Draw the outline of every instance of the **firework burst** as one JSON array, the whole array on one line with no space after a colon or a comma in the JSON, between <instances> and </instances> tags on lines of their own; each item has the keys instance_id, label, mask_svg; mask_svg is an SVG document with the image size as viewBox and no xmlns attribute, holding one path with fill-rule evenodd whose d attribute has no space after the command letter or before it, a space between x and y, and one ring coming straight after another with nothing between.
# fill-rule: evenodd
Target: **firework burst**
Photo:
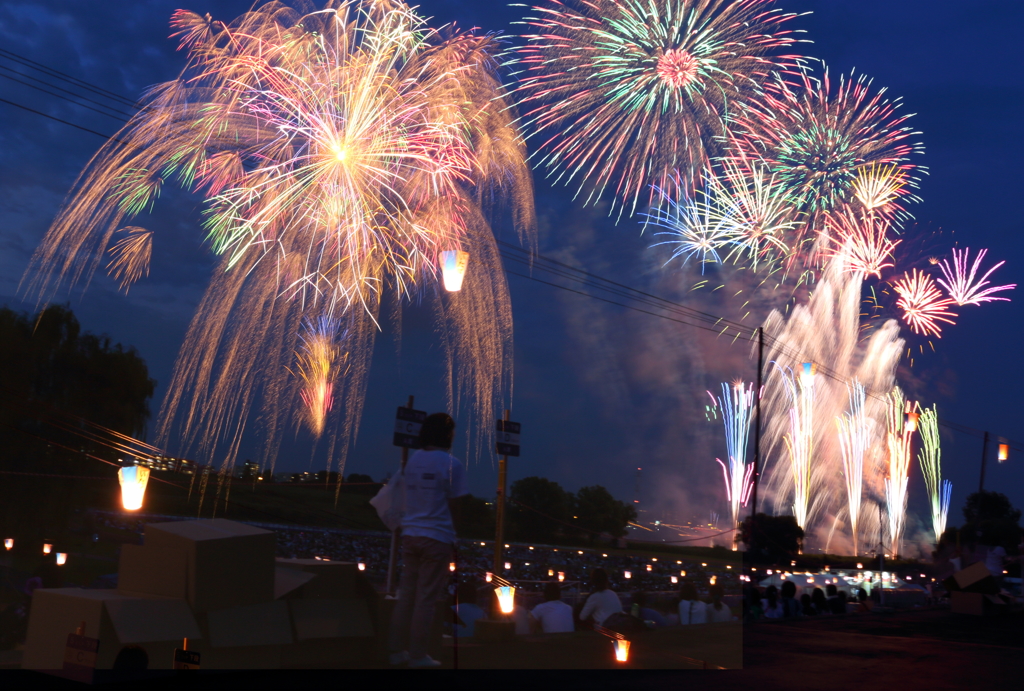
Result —
<instances>
[{"instance_id":1,"label":"firework burst","mask_svg":"<svg viewBox=\"0 0 1024 691\"><path fill-rule=\"evenodd\" d=\"M862 75L841 76L835 88L826 68L820 80L804 69L794 85L780 75L767 87L765 98L745 103L745 111L733 129L738 133L732 144L737 156L745 160L761 160L785 187L792 201L808 220L807 230L817 229L820 214L840 209L854 198L861 171L866 169L878 177L880 166L892 167L887 183L868 185L871 173L865 172L859 188L863 193L871 191L870 202L876 204L884 197L891 206L898 200L884 190L898 177L902 184L913 184L915 167L909 155L923 151L922 145L909 142L909 137L918 134L906 126L908 116L897 114L898 102L884 100L884 89L871 94L871 82Z\"/></svg>"},{"instance_id":2,"label":"firework burst","mask_svg":"<svg viewBox=\"0 0 1024 691\"><path fill-rule=\"evenodd\" d=\"M828 256L835 256L847 272L860 273L866 276L873 275L880 278L883 269L893 267L893 252L900 241L888 239L888 224L885 219L872 213L862 216L852 209L846 209L839 212L829 214L824 218L829 247L824 253Z\"/></svg>"},{"instance_id":3,"label":"firework burst","mask_svg":"<svg viewBox=\"0 0 1024 691\"><path fill-rule=\"evenodd\" d=\"M903 310L903 319L911 328L913 332L922 335L941 336L941 328L938 322L956 324L951 318L958 316L945 308L955 303L953 299L944 297L930 276L914 268L910 274L906 274L892 284L893 288L900 297L897 301L897 306Z\"/></svg>"},{"instance_id":4,"label":"firework burst","mask_svg":"<svg viewBox=\"0 0 1024 691\"><path fill-rule=\"evenodd\" d=\"M1009 301L1009 298L991 296L995 293L1016 288L1016 284L989 287L988 277L1006 262L1001 261L986 272L981 278L976 280L976 275L987 250L982 248L968 271L969 247L959 253L955 247L952 251L953 259L952 267L945 258L938 263L945 279L937 279L937 283L945 288L958 306L971 305L979 305L984 302L993 301Z\"/></svg>"},{"instance_id":5,"label":"firework burst","mask_svg":"<svg viewBox=\"0 0 1024 691\"><path fill-rule=\"evenodd\" d=\"M753 97L771 72L793 65L795 57L773 55L797 41L783 25L794 16L772 8L772 0L549 0L523 22L535 32L523 36L527 43L510 58L520 70L520 93L526 116L540 142L542 164L581 192L587 182L593 184L586 201L595 201L609 191L623 210L634 213L650 185L665 190L674 176L682 176L685 194L700 180L701 172L720 149L719 141L742 100Z\"/></svg>"},{"instance_id":6,"label":"firework burst","mask_svg":"<svg viewBox=\"0 0 1024 691\"><path fill-rule=\"evenodd\" d=\"M676 201L665 191L659 189L660 203L647 214L642 214L646 224L666 229L655 233L656 236L663 236L670 238L653 246L668 245L672 247L672 259L682 257L684 262L699 255L703 274L706 263L722 263L722 257L718 251L737 244L740 240L738 225L732 217L724 213L714 198L703 191L698 191L695 198Z\"/></svg>"},{"instance_id":7,"label":"firework burst","mask_svg":"<svg viewBox=\"0 0 1024 691\"><path fill-rule=\"evenodd\" d=\"M875 163L867 167L858 168L856 178L852 183L853 194L865 209L884 211L901 196L907 193L907 174L895 164L881 165Z\"/></svg>"},{"instance_id":8,"label":"firework burst","mask_svg":"<svg viewBox=\"0 0 1024 691\"><path fill-rule=\"evenodd\" d=\"M126 235L111 246L108 251L111 256L107 269L109 275L120 283L120 288L126 292L130 286L144 276L148 276L152 252L152 232L143 228L130 226L122 230Z\"/></svg>"}]
</instances>

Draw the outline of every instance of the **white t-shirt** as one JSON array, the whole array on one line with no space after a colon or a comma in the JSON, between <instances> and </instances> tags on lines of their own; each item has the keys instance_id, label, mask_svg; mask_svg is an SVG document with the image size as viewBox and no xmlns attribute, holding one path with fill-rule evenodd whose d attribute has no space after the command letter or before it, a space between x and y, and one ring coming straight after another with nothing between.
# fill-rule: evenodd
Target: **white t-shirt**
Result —
<instances>
[{"instance_id":1,"label":"white t-shirt","mask_svg":"<svg viewBox=\"0 0 1024 691\"><path fill-rule=\"evenodd\" d=\"M543 633L565 633L574 631L574 625L572 607L560 600L544 601L532 610L532 615L541 625Z\"/></svg>"},{"instance_id":2,"label":"white t-shirt","mask_svg":"<svg viewBox=\"0 0 1024 691\"><path fill-rule=\"evenodd\" d=\"M699 600L693 601L681 600L678 607L680 622L681 625L697 624L704 624L707 620L707 604Z\"/></svg>"},{"instance_id":3,"label":"white t-shirt","mask_svg":"<svg viewBox=\"0 0 1024 691\"><path fill-rule=\"evenodd\" d=\"M581 620L586 620L592 616L593 620L597 625L601 625L611 614L622 612L621 602L617 594L613 591L609 589L607 590L593 592L588 598L581 612L580 617Z\"/></svg>"},{"instance_id":4,"label":"white t-shirt","mask_svg":"<svg viewBox=\"0 0 1024 691\"><path fill-rule=\"evenodd\" d=\"M732 621L733 617L730 608L722 602L721 605L721 609L716 611L714 604L706 604L706 614L708 623L719 623Z\"/></svg>"},{"instance_id":5,"label":"white t-shirt","mask_svg":"<svg viewBox=\"0 0 1024 691\"><path fill-rule=\"evenodd\" d=\"M419 450L412 455L405 468L405 511L402 521L403 535L425 537L448 543L454 543L456 537L447 500L468 494L464 469L460 461L446 451L437 450L429 451Z\"/></svg>"}]
</instances>

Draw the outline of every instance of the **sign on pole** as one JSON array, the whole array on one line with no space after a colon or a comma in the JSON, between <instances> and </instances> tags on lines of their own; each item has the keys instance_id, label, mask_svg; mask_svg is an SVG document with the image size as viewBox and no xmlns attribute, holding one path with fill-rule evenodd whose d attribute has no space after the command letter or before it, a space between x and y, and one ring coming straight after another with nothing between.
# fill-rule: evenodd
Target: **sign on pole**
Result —
<instances>
[{"instance_id":1,"label":"sign on pole","mask_svg":"<svg viewBox=\"0 0 1024 691\"><path fill-rule=\"evenodd\" d=\"M519 440L521 425L517 422L506 421L499 419L497 422L497 453L501 455L514 456L518 457L520 454L520 444Z\"/></svg>"},{"instance_id":2,"label":"sign on pole","mask_svg":"<svg viewBox=\"0 0 1024 691\"><path fill-rule=\"evenodd\" d=\"M200 654L198 651L182 649L175 649L173 663L173 669L196 670L200 669Z\"/></svg>"},{"instance_id":3,"label":"sign on pole","mask_svg":"<svg viewBox=\"0 0 1024 691\"><path fill-rule=\"evenodd\" d=\"M63 677L89 684L93 682L93 675L96 665L99 640L94 638L90 638L78 633L68 634L63 664ZM81 627L78 631L84 631Z\"/></svg>"},{"instance_id":4,"label":"sign on pole","mask_svg":"<svg viewBox=\"0 0 1024 691\"><path fill-rule=\"evenodd\" d=\"M427 416L426 412L403 407L397 409L395 430L393 444L397 446L415 449L419 447L419 437L421 426Z\"/></svg>"}]
</instances>

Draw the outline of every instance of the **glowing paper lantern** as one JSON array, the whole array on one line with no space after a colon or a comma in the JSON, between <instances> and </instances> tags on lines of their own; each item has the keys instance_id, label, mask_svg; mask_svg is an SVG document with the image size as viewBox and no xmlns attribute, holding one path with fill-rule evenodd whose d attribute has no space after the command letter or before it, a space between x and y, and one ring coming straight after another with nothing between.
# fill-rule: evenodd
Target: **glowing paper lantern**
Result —
<instances>
[{"instance_id":1,"label":"glowing paper lantern","mask_svg":"<svg viewBox=\"0 0 1024 691\"><path fill-rule=\"evenodd\" d=\"M50 543L44 543L43 546L43 554L50 554L52 550L52 544Z\"/></svg>"},{"instance_id":2,"label":"glowing paper lantern","mask_svg":"<svg viewBox=\"0 0 1024 691\"><path fill-rule=\"evenodd\" d=\"M615 649L615 657L618 662L627 662L628 657L630 642L624 639L613 639L612 643Z\"/></svg>"},{"instance_id":3,"label":"glowing paper lantern","mask_svg":"<svg viewBox=\"0 0 1024 691\"><path fill-rule=\"evenodd\" d=\"M491 572L486 572L485 577L485 581L489 583L492 581L493 575Z\"/></svg>"},{"instance_id":4,"label":"glowing paper lantern","mask_svg":"<svg viewBox=\"0 0 1024 691\"><path fill-rule=\"evenodd\" d=\"M863 564L861 563L857 563L856 568L859 569L863 569Z\"/></svg>"},{"instance_id":5,"label":"glowing paper lantern","mask_svg":"<svg viewBox=\"0 0 1024 691\"><path fill-rule=\"evenodd\" d=\"M12 538L8 538L4 540L4 546L7 551L9 551L13 549L14 544L14 540Z\"/></svg>"},{"instance_id":6,"label":"glowing paper lantern","mask_svg":"<svg viewBox=\"0 0 1024 691\"><path fill-rule=\"evenodd\" d=\"M512 614L514 607L515 586L501 586L495 589L499 602L499 606L502 613L507 614Z\"/></svg>"},{"instance_id":7,"label":"glowing paper lantern","mask_svg":"<svg viewBox=\"0 0 1024 691\"><path fill-rule=\"evenodd\" d=\"M670 578L670 582L673 584L677 584L678 582L678 577L674 576L671 576Z\"/></svg>"},{"instance_id":8,"label":"glowing paper lantern","mask_svg":"<svg viewBox=\"0 0 1024 691\"><path fill-rule=\"evenodd\" d=\"M646 569L649 573L650 572L652 571L652 567L649 563L646 567Z\"/></svg>"},{"instance_id":9,"label":"glowing paper lantern","mask_svg":"<svg viewBox=\"0 0 1024 691\"><path fill-rule=\"evenodd\" d=\"M999 444L998 449L998 461L1003 462L1008 459L1009 445L1007 444Z\"/></svg>"},{"instance_id":10,"label":"glowing paper lantern","mask_svg":"<svg viewBox=\"0 0 1024 691\"><path fill-rule=\"evenodd\" d=\"M680 576L685 578L686 576L686 572L685 570L681 570L680 572Z\"/></svg>"},{"instance_id":11,"label":"glowing paper lantern","mask_svg":"<svg viewBox=\"0 0 1024 691\"><path fill-rule=\"evenodd\" d=\"M560 582L564 582L565 578L565 573L563 572L558 572L558 581Z\"/></svg>"},{"instance_id":12,"label":"glowing paper lantern","mask_svg":"<svg viewBox=\"0 0 1024 691\"><path fill-rule=\"evenodd\" d=\"M359 562L358 565L358 570L363 571L365 571L366 567L365 563L361 562Z\"/></svg>"},{"instance_id":13,"label":"glowing paper lantern","mask_svg":"<svg viewBox=\"0 0 1024 691\"><path fill-rule=\"evenodd\" d=\"M549 569L548 571L548 575L549 577L553 577L554 575L554 571L553 569Z\"/></svg>"},{"instance_id":14,"label":"glowing paper lantern","mask_svg":"<svg viewBox=\"0 0 1024 691\"><path fill-rule=\"evenodd\" d=\"M454 572L456 570L456 566L455 562L450 562L449 567L450 572Z\"/></svg>"},{"instance_id":15,"label":"glowing paper lantern","mask_svg":"<svg viewBox=\"0 0 1024 691\"><path fill-rule=\"evenodd\" d=\"M631 572L627 570L628 571L624 571L624 578L629 579L631 579L632 574L631 573Z\"/></svg>"},{"instance_id":16,"label":"glowing paper lantern","mask_svg":"<svg viewBox=\"0 0 1024 691\"><path fill-rule=\"evenodd\" d=\"M118 472L122 495L122 502L124 510L137 510L142 507L145 491L151 471L148 467L133 465L132 466L122 467Z\"/></svg>"},{"instance_id":17,"label":"glowing paper lantern","mask_svg":"<svg viewBox=\"0 0 1024 691\"><path fill-rule=\"evenodd\" d=\"M509 562L505 562L504 565L504 569L506 570L510 570L511 568L511 563Z\"/></svg>"},{"instance_id":18,"label":"glowing paper lantern","mask_svg":"<svg viewBox=\"0 0 1024 691\"><path fill-rule=\"evenodd\" d=\"M57 565L65 565L67 558L67 553L56 553L56 561Z\"/></svg>"},{"instance_id":19,"label":"glowing paper lantern","mask_svg":"<svg viewBox=\"0 0 1024 691\"><path fill-rule=\"evenodd\" d=\"M463 251L442 251L441 256L443 282L446 290L450 292L457 292L461 290L464 277L468 266L469 254Z\"/></svg>"}]
</instances>

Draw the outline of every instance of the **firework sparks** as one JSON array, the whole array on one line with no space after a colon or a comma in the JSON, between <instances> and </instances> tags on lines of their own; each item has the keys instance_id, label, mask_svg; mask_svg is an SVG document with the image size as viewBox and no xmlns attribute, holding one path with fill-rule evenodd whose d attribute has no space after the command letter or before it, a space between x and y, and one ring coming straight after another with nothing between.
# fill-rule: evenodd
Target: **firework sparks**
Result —
<instances>
[{"instance_id":1,"label":"firework sparks","mask_svg":"<svg viewBox=\"0 0 1024 691\"><path fill-rule=\"evenodd\" d=\"M816 363L803 363L797 374L784 372L782 378L789 395L791 406L789 412L789 430L784 439L790 456L793 485L793 511L798 524L803 528L807 529L811 494L811 478L814 444L814 383L816 371Z\"/></svg>"},{"instance_id":2,"label":"firework sparks","mask_svg":"<svg viewBox=\"0 0 1024 691\"><path fill-rule=\"evenodd\" d=\"M883 100L884 88L871 96L871 82L862 75L842 76L834 90L827 69L819 81L805 69L794 86L780 76L766 88L766 98L745 103L746 111L737 121L736 130L741 132L732 143L738 155L747 160L761 160L786 188L791 198L809 218L808 229L815 229L818 215L836 210L849 202L854 192L854 184L862 169L878 166L896 166L889 179L898 174L910 184L915 166L908 160L911 154L923 150L920 144L912 144L907 139L916 134L905 125L908 116L897 114L898 102Z\"/></svg>"},{"instance_id":3,"label":"firework sparks","mask_svg":"<svg viewBox=\"0 0 1024 691\"><path fill-rule=\"evenodd\" d=\"M918 427L923 447L918 453L918 459L921 467L929 497L933 532L936 545L944 532L948 514L951 484L948 480L941 480L941 445L938 427L938 420L936 407L924 408L918 422Z\"/></svg>"},{"instance_id":4,"label":"firework sparks","mask_svg":"<svg viewBox=\"0 0 1024 691\"><path fill-rule=\"evenodd\" d=\"M385 290L407 299L419 287L436 285L442 251L471 251L477 267L460 297L426 296L438 301L451 369L451 400L470 400L474 415L491 416L493 401L507 392L511 321L507 290L482 200L509 201L518 233L532 232L532 188L516 114L499 80L495 37L430 30L415 11L400 1L343 0L309 12L270 2L225 23L180 10L171 23L188 57L181 77L151 89L144 108L92 158L41 245L28 272L30 289L46 300L61 283L88 279L121 221L151 209L163 183L174 180L206 197L204 228L221 261L183 343L158 424L159 437L175 436L184 447L213 455L216 443L230 446L216 454L232 463L253 403L261 397L266 452L272 460L302 378L287 375L295 353L303 350L301 323L336 313L345 317L350 378L305 393L322 418L332 398L345 401L344 416L332 422L333 433L350 440L361 410L376 321ZM349 441L329 445L342 458Z\"/></svg>"},{"instance_id":5,"label":"firework sparks","mask_svg":"<svg viewBox=\"0 0 1024 691\"><path fill-rule=\"evenodd\" d=\"M301 338L302 346L296 353L296 368L295 375L303 382L299 393L303 404L301 417L306 423L315 437L320 437L324 431L328 414L334 406L334 381L342 374L338 370L346 358L337 343L339 339L339 327L336 320L325 316L314 323L306 322Z\"/></svg>"},{"instance_id":6,"label":"firework sparks","mask_svg":"<svg viewBox=\"0 0 1024 691\"><path fill-rule=\"evenodd\" d=\"M882 165L876 163L868 167L862 167L857 170L857 177L852 183L853 193L866 210L881 210L906 192L907 184L907 174L898 168L896 164Z\"/></svg>"},{"instance_id":7,"label":"firework sparks","mask_svg":"<svg viewBox=\"0 0 1024 691\"><path fill-rule=\"evenodd\" d=\"M739 525L739 508L747 503L752 486L752 478L753 466L746 463L747 449L754 396L754 384L746 385L741 382L731 385L722 383L722 397L717 399L708 392L712 399L714 407L721 410L726 439L729 465L716 458L723 470L728 501L730 505L733 526Z\"/></svg>"},{"instance_id":8,"label":"firework sparks","mask_svg":"<svg viewBox=\"0 0 1024 691\"><path fill-rule=\"evenodd\" d=\"M892 284L899 297L896 305L904 311L904 319L914 332L921 335L941 336L940 321L950 324L956 324L950 317L957 317L955 313L949 312L946 308L954 303L953 299L943 297L931 277L915 268L911 273L905 275Z\"/></svg>"},{"instance_id":9,"label":"firework sparks","mask_svg":"<svg viewBox=\"0 0 1024 691\"><path fill-rule=\"evenodd\" d=\"M696 198L677 202L666 192L659 190L661 203L648 214L642 214L647 224L667 229L654 234L658 236L666 236L672 239L657 243L653 246L668 245L673 247L671 260L682 256L684 263L696 255L700 257L702 273L706 264L723 262L719 251L737 242L737 224L718 207L714 200L702 191L698 191Z\"/></svg>"},{"instance_id":10,"label":"firework sparks","mask_svg":"<svg viewBox=\"0 0 1024 691\"><path fill-rule=\"evenodd\" d=\"M111 258L107 266L108 274L120 283L120 288L126 292L131 285L144 276L148 276L152 252L152 232L143 228L130 226L121 230L127 235L119 240L108 250Z\"/></svg>"},{"instance_id":11,"label":"firework sparks","mask_svg":"<svg viewBox=\"0 0 1024 691\"><path fill-rule=\"evenodd\" d=\"M905 399L903 392L897 385L887 397L887 424L888 474L885 480L885 493L889 530L891 555L895 558L900 554L906 519L908 482L911 457L911 443L917 416L915 404Z\"/></svg>"},{"instance_id":12,"label":"firework sparks","mask_svg":"<svg viewBox=\"0 0 1024 691\"><path fill-rule=\"evenodd\" d=\"M863 494L864 462L870 440L867 420L864 409L865 397L865 389L859 381L854 380L849 388L849 410L836 418L844 479L846 487L848 514L854 555L859 554L858 525Z\"/></svg>"},{"instance_id":13,"label":"firework sparks","mask_svg":"<svg viewBox=\"0 0 1024 691\"><path fill-rule=\"evenodd\" d=\"M649 186L666 189L674 175L682 175L685 193L699 181L702 170L720 149L719 141L741 100L757 92L766 75L777 69L789 69L796 58L771 55L797 41L782 25L794 16L771 8L772 0L549 0L524 22L536 32L523 37L527 42L512 59L521 69L519 90L528 109L524 114L540 140L541 163L581 190L588 181L594 185L586 200L595 201L610 190L621 206L633 214Z\"/></svg>"},{"instance_id":14,"label":"firework sparks","mask_svg":"<svg viewBox=\"0 0 1024 691\"><path fill-rule=\"evenodd\" d=\"M1016 288L1016 284L984 288L989 284L988 277L1006 262L1001 261L986 272L980 279L976 280L976 275L987 250L981 250L968 271L968 262L969 248L965 248L961 254L955 247L952 251L953 259L952 267L945 259L938 262L945 279L937 279L937 283L943 286L958 306L979 305L984 302L993 301L1009 301L1009 298L991 296L995 293Z\"/></svg>"},{"instance_id":15,"label":"firework sparks","mask_svg":"<svg viewBox=\"0 0 1024 691\"><path fill-rule=\"evenodd\" d=\"M780 184L766 168L756 163L749 166L741 166L727 159L721 162L723 173L720 177L709 173L706 177L706 188L719 217L733 225L732 235L736 249L730 254L737 259L744 255L750 260L752 269L756 269L760 260L770 264L786 256L790 250L786 240L799 225L793 218L793 210Z\"/></svg>"},{"instance_id":16,"label":"firework sparks","mask_svg":"<svg viewBox=\"0 0 1024 691\"><path fill-rule=\"evenodd\" d=\"M826 250L826 255L835 256L843 266L845 271L880 277L883 269L893 267L893 251L900 241L887 238L888 223L884 219L874 214L859 217L851 208L843 211L826 215L827 238L834 249Z\"/></svg>"}]
</instances>

